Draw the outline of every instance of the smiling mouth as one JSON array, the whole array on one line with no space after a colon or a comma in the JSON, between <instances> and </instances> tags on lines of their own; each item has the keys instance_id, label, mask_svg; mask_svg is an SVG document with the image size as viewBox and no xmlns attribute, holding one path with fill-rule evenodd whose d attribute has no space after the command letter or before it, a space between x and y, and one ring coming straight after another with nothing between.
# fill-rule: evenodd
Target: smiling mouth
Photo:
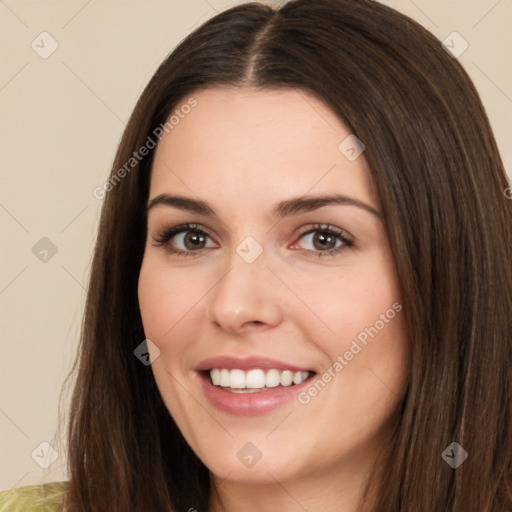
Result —
<instances>
[{"instance_id":1,"label":"smiling mouth","mask_svg":"<svg viewBox=\"0 0 512 512\"><path fill-rule=\"evenodd\" d=\"M213 368L203 372L213 386L218 387L225 391L233 393L257 393L270 391L277 388L290 387L300 384L314 376L317 373L313 371L300 371L269 369L264 370L257 368L248 370L219 368Z\"/></svg>"}]
</instances>

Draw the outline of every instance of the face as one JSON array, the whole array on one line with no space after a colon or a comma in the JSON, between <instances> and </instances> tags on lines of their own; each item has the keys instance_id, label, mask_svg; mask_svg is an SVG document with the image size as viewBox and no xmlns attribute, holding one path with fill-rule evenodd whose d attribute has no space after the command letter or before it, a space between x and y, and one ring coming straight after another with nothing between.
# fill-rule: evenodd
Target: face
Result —
<instances>
[{"instance_id":1,"label":"face","mask_svg":"<svg viewBox=\"0 0 512 512\"><path fill-rule=\"evenodd\" d=\"M146 337L153 343L153 373L164 403L191 447L216 477L238 482L309 481L329 475L353 477L368 468L371 459L382 444L387 424L403 395L407 376L407 345L404 313L393 259L367 164L347 129L327 106L307 93L296 91L215 88L194 93L196 106L163 136L156 150L149 193L148 234L138 287L140 307Z\"/></svg>"}]
</instances>

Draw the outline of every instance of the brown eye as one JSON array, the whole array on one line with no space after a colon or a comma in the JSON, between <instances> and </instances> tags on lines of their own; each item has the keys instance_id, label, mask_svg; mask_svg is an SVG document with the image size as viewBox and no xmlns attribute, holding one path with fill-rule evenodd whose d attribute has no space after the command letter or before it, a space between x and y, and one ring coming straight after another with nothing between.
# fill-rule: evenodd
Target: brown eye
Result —
<instances>
[{"instance_id":1,"label":"brown eye","mask_svg":"<svg viewBox=\"0 0 512 512\"><path fill-rule=\"evenodd\" d=\"M312 240L315 248L319 250L329 250L335 248L337 240L335 236L328 234L320 232L315 232Z\"/></svg>"},{"instance_id":2,"label":"brown eye","mask_svg":"<svg viewBox=\"0 0 512 512\"><path fill-rule=\"evenodd\" d=\"M302 248L310 252L316 253L318 256L333 255L345 249L353 246L355 244L340 230L328 225L316 225L314 228L301 235L300 239Z\"/></svg>"},{"instance_id":3,"label":"brown eye","mask_svg":"<svg viewBox=\"0 0 512 512\"><path fill-rule=\"evenodd\" d=\"M156 246L164 246L169 252L184 255L191 254L207 248L216 247L216 245L206 231L194 225L182 225L173 227L167 229L156 238L155 237Z\"/></svg>"},{"instance_id":4,"label":"brown eye","mask_svg":"<svg viewBox=\"0 0 512 512\"><path fill-rule=\"evenodd\" d=\"M182 240L183 243L186 249L191 250L200 249L204 248L206 241L206 237L202 233L191 231L185 233L185 235ZM174 237L177 238L177 236Z\"/></svg>"}]
</instances>

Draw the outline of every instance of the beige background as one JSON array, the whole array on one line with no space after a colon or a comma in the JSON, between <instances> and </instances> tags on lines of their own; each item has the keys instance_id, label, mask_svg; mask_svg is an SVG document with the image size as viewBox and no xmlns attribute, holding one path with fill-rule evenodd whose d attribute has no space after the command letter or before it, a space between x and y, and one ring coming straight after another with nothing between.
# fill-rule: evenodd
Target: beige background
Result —
<instances>
[{"instance_id":1,"label":"beige background","mask_svg":"<svg viewBox=\"0 0 512 512\"><path fill-rule=\"evenodd\" d=\"M186 34L217 11L239 2L220 0L170 0L164 1L66 0L0 0L1 67L0 80L2 184L0 191L0 223L3 242L0 275L0 291L2 351L0 371L0 489L66 479L64 450L55 437L57 433L59 393L76 351L88 273L101 203L91 192L106 180L123 127L141 91L159 64ZM508 125L512 115L512 82L511 61L512 39L512 0L398 0L383 2L411 16L442 40L456 30L470 45L459 58L477 86L491 120L508 172L512 176L512 131ZM43 236L51 240L58 252L43 262L31 250ZM60 457L45 471L37 463L49 454L44 442L51 442ZM57 50L44 60L39 54L52 48L50 37L39 35L46 30L58 44Z\"/></svg>"}]
</instances>

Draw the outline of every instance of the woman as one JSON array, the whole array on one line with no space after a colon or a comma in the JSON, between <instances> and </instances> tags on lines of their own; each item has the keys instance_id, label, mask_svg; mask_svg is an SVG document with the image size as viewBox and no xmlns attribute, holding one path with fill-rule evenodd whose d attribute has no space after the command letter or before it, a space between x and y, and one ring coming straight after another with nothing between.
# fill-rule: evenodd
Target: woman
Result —
<instances>
[{"instance_id":1,"label":"woman","mask_svg":"<svg viewBox=\"0 0 512 512\"><path fill-rule=\"evenodd\" d=\"M276 10L260 4L246 4L219 14L194 32L161 65L143 93L125 130L109 180L96 193L105 197L89 287L69 428L69 482L60 484L57 501L69 511L221 511L282 510L402 512L503 512L512 510L512 398L510 376L512 332L512 203L506 198L507 179L484 109L466 73L433 36L408 18L370 0L296 0Z\"/></svg>"}]
</instances>

